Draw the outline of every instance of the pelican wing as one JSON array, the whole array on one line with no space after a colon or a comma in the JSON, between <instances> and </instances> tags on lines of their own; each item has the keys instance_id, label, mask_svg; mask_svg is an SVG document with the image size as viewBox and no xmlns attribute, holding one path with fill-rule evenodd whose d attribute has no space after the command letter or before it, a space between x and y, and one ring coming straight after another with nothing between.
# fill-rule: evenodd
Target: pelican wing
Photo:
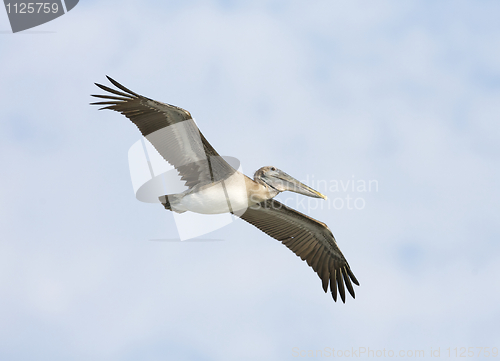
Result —
<instances>
[{"instance_id":1,"label":"pelican wing","mask_svg":"<svg viewBox=\"0 0 500 361\"><path fill-rule=\"evenodd\" d=\"M359 285L359 283L350 269L349 265L339 248L331 231L325 224L292 209L273 199L269 199L255 206L248 208L241 218L255 226L270 236L280 241L302 259L306 261L320 277L325 292L327 292L329 284L333 299L337 301L337 288L343 302L345 303L345 292L344 283L353 299L355 295L352 283Z\"/></svg>"},{"instance_id":2,"label":"pelican wing","mask_svg":"<svg viewBox=\"0 0 500 361\"><path fill-rule=\"evenodd\" d=\"M203 183L209 183L228 178L235 171L215 150L205 138L198 128L188 111L172 105L156 101L133 92L111 78L107 77L110 82L122 91L116 90L100 84L95 85L111 94L103 95L91 95L106 101L91 103L97 105L105 105L102 109L110 109L121 113L131 120L151 143L165 160L175 167L188 187Z\"/></svg>"}]
</instances>

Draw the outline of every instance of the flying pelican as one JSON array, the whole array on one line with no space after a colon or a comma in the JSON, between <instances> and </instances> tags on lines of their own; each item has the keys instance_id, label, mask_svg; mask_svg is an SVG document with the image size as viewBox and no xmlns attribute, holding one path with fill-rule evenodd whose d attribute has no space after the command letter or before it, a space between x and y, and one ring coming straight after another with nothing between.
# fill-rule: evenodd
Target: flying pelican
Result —
<instances>
[{"instance_id":1,"label":"flying pelican","mask_svg":"<svg viewBox=\"0 0 500 361\"><path fill-rule=\"evenodd\" d=\"M290 191L312 197L327 199L324 195L302 183L273 166L263 167L256 171L253 180L236 170L219 155L202 134L188 111L172 105L159 102L140 95L128 89L108 76L109 81L121 91L96 83L99 88L115 95L91 95L107 100L91 104L104 105L101 109L110 109L121 113L131 120L156 149L163 158L175 168L188 188L183 193L160 196L159 200L167 210L181 213L187 211L208 214L226 213L230 212L255 226L270 236L280 241L303 260L307 262L320 277L325 294L330 289L333 299L337 301L337 290L345 304L345 286L354 299L355 295L352 283L359 285L347 261L337 245L335 238L327 225L284 205L273 198L281 192Z\"/></svg>"}]
</instances>

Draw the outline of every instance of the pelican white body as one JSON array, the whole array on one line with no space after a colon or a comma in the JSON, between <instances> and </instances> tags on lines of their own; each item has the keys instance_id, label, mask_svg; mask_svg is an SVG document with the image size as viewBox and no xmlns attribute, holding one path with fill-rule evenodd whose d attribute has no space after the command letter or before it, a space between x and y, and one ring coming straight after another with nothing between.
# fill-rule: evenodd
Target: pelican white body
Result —
<instances>
[{"instance_id":1,"label":"pelican white body","mask_svg":"<svg viewBox=\"0 0 500 361\"><path fill-rule=\"evenodd\" d=\"M179 213L187 211L204 214L218 214L245 210L249 207L270 198L274 197L278 192L274 192L267 187L255 182L240 172L236 172L225 180L207 185L200 186L196 186L182 193L178 194L168 195L160 198L163 204L167 200L172 210Z\"/></svg>"}]
</instances>

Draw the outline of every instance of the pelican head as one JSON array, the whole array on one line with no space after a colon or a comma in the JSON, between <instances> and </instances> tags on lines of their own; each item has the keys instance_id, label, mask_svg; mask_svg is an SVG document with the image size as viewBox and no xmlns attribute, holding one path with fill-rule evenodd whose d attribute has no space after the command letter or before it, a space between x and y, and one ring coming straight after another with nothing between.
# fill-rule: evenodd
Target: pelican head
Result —
<instances>
[{"instance_id":1,"label":"pelican head","mask_svg":"<svg viewBox=\"0 0 500 361\"><path fill-rule=\"evenodd\" d=\"M310 197L327 199L326 196L302 183L274 166L265 166L256 171L254 178L255 181L265 185L279 192L290 191L305 195Z\"/></svg>"}]
</instances>

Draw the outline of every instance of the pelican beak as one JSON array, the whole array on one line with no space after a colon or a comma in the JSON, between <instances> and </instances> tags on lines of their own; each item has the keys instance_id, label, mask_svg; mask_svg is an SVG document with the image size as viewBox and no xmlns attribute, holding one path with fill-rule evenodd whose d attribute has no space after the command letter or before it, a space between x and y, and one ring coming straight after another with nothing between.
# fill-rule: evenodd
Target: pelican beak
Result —
<instances>
[{"instance_id":1,"label":"pelican beak","mask_svg":"<svg viewBox=\"0 0 500 361\"><path fill-rule=\"evenodd\" d=\"M310 197L327 199L327 197L321 193L317 191L302 183L296 179L281 171L273 177L279 179L279 184L275 187L281 191L290 191L305 195Z\"/></svg>"}]
</instances>

